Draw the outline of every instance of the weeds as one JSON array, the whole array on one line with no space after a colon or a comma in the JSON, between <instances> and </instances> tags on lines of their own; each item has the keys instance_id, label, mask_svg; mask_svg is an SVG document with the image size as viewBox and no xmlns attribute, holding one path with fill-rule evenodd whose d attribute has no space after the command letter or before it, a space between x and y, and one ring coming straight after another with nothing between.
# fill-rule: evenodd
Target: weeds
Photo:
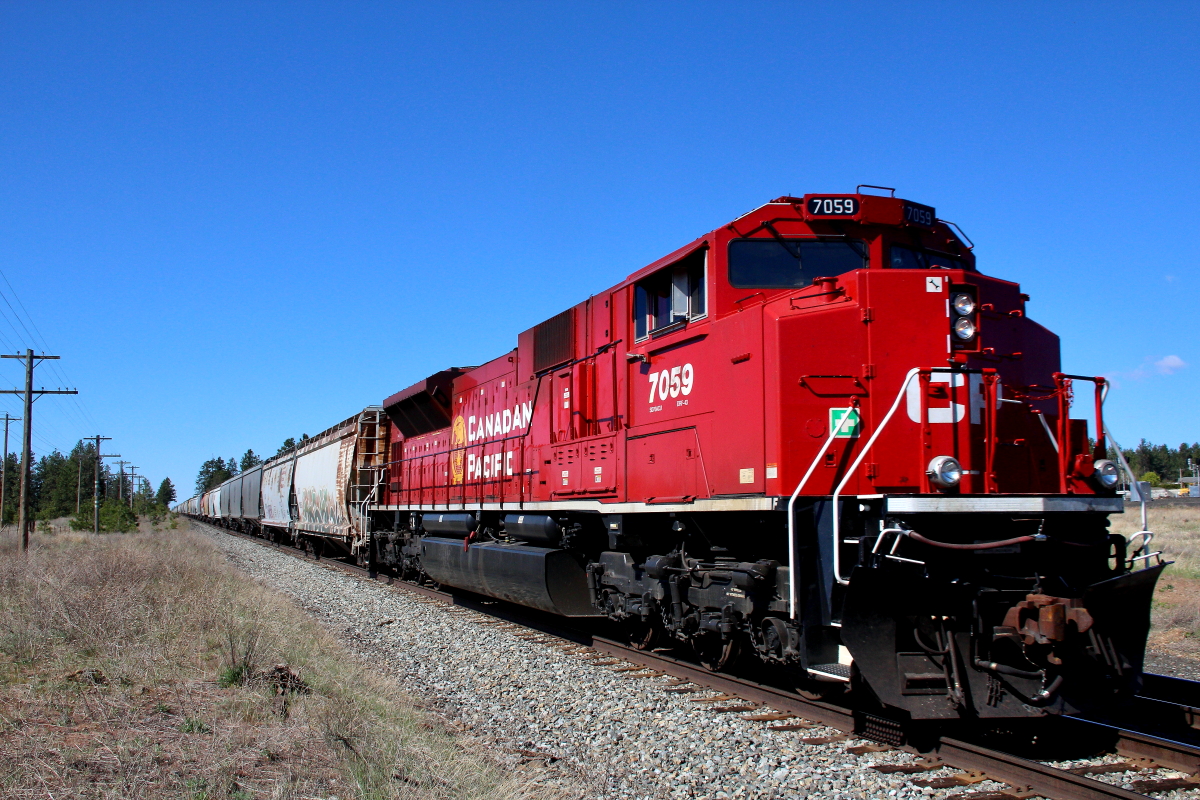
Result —
<instances>
[{"instance_id":1,"label":"weeds","mask_svg":"<svg viewBox=\"0 0 1200 800\"><path fill-rule=\"evenodd\" d=\"M208 733L212 730L202 720L192 717L187 717L180 727L180 731L184 733Z\"/></svg>"},{"instance_id":2,"label":"weeds","mask_svg":"<svg viewBox=\"0 0 1200 800\"><path fill-rule=\"evenodd\" d=\"M242 631L237 630L238 626L234 618L227 622L227 636L226 663L221 669L218 679L219 685L226 688L237 685L247 685L255 675L256 657L262 633L260 627L252 626Z\"/></svg>"},{"instance_id":3,"label":"weeds","mask_svg":"<svg viewBox=\"0 0 1200 800\"><path fill-rule=\"evenodd\" d=\"M30 551L22 557L13 532L0 533L0 793L7 797L182 797L227 800L253 797L466 798L502 798L540 795L523 793L485 755L463 751L456 740L417 711L396 685L359 665L332 637L286 600L228 566L210 542L185 523L180 533L103 536L70 532L48 537L35 534Z\"/></svg>"}]
</instances>

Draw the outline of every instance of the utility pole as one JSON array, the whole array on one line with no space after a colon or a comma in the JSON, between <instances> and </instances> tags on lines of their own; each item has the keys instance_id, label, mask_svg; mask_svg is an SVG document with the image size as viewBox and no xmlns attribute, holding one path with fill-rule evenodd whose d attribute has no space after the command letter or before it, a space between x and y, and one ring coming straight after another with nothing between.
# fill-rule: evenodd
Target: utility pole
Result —
<instances>
[{"instance_id":1,"label":"utility pole","mask_svg":"<svg viewBox=\"0 0 1200 800\"><path fill-rule=\"evenodd\" d=\"M111 440L111 437L105 437L98 435L90 438L95 440L96 453L94 483L94 514L93 525L95 534L99 533L100 489L100 469L101 459L105 457L119 458L120 454L101 455L101 442L104 440Z\"/></svg>"},{"instance_id":2,"label":"utility pole","mask_svg":"<svg viewBox=\"0 0 1200 800\"><path fill-rule=\"evenodd\" d=\"M22 536L22 551L28 550L29 532L29 487L31 471L31 459L32 405L35 393L38 397L48 394L78 394L78 390L66 390L62 389L50 390L43 388L35 392L33 388L33 375L36 364L46 360L58 360L59 356L40 355L35 357L32 349L27 349L24 355L0 354L0 358L11 358L23 360L26 368L26 381L25 390L0 390L0 394L24 394L23 443L23 453L21 471L21 483L19 513L19 523Z\"/></svg>"},{"instance_id":3,"label":"utility pole","mask_svg":"<svg viewBox=\"0 0 1200 800\"><path fill-rule=\"evenodd\" d=\"M78 457L77 492L77 498L75 514L78 516L80 512L81 494L81 482L82 470L83 450L82 447Z\"/></svg>"},{"instance_id":4,"label":"utility pole","mask_svg":"<svg viewBox=\"0 0 1200 800\"><path fill-rule=\"evenodd\" d=\"M3 526L4 510L6 495L6 471L8 450L9 432L9 424L13 421L21 421L21 418L12 418L6 411L5 416L4 449L3 454L3 460L0 464L0 526Z\"/></svg>"},{"instance_id":5,"label":"utility pole","mask_svg":"<svg viewBox=\"0 0 1200 800\"><path fill-rule=\"evenodd\" d=\"M135 486L135 471L138 467L132 466L130 468L130 494L129 501L130 509L132 510L134 506Z\"/></svg>"},{"instance_id":6,"label":"utility pole","mask_svg":"<svg viewBox=\"0 0 1200 800\"><path fill-rule=\"evenodd\" d=\"M120 466L119 468L118 491L118 500L123 503L124 465L131 462L121 460L117 462Z\"/></svg>"}]
</instances>

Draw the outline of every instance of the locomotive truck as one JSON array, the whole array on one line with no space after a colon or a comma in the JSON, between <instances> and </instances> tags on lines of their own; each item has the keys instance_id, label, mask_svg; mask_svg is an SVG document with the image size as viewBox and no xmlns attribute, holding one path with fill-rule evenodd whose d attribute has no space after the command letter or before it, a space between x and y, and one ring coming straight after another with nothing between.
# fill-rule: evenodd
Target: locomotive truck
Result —
<instances>
[{"instance_id":1,"label":"locomotive truck","mask_svg":"<svg viewBox=\"0 0 1200 800\"><path fill-rule=\"evenodd\" d=\"M374 568L571 617L617 620L638 647L685 643L710 670L730 669L745 659L765 662L809 696L850 689L917 720L1018 718L1077 712L1127 696L1139 687L1153 588L1165 565L1157 552L1108 531L1108 516L1124 510L1103 421L1104 378L1062 373L1058 337L1031 319L1020 285L980 272L969 240L932 207L858 189L853 193L779 197L688 244L517 336L515 348L483 364L439 371L216 489L180 504L185 514L326 553L342 553ZM1071 415L1075 399L1091 412L1095 427Z\"/></svg>"}]
</instances>

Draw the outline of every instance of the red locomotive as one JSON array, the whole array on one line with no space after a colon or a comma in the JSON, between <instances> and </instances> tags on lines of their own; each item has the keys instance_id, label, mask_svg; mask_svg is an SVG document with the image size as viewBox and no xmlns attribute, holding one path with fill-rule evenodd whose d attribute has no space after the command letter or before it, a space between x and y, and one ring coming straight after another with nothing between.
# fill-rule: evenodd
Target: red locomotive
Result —
<instances>
[{"instance_id":1,"label":"red locomotive","mask_svg":"<svg viewBox=\"0 0 1200 800\"><path fill-rule=\"evenodd\" d=\"M643 647L670 638L687 642L713 670L755 657L791 674L802 691L818 693L850 684L916 719L1031 716L1068 712L1136 689L1142 664L1152 590L1163 565L1130 553L1125 538L1108 533L1108 514L1123 510L1117 465L1107 460L1102 414L1105 380L1061 374L1058 338L1029 318L1019 285L979 273L969 243L928 206L863 192L781 197L704 236L518 336L515 349L481 366L444 370L400 392L264 468L290 500L292 514L243 511L240 524L299 541L341 542L364 563L568 616L620 619ZM319 451L338 467L334 494L308 524L297 471ZM1073 392L1082 381L1093 390L1097 430L1089 440L1086 421L1070 419Z\"/></svg>"}]
</instances>

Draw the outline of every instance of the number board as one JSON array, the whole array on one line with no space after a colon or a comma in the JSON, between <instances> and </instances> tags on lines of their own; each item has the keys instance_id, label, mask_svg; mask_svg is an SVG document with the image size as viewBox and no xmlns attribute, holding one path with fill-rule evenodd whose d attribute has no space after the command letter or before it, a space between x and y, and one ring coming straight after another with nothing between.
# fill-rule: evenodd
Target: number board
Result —
<instances>
[{"instance_id":1,"label":"number board","mask_svg":"<svg viewBox=\"0 0 1200 800\"><path fill-rule=\"evenodd\" d=\"M932 228L936 218L935 208L905 201L903 207L903 219L906 224L917 225L928 228Z\"/></svg>"},{"instance_id":2,"label":"number board","mask_svg":"<svg viewBox=\"0 0 1200 800\"><path fill-rule=\"evenodd\" d=\"M820 217L842 218L855 216L859 213L860 207L859 201L854 196L830 197L811 196L805 199L805 209L809 218Z\"/></svg>"}]
</instances>

